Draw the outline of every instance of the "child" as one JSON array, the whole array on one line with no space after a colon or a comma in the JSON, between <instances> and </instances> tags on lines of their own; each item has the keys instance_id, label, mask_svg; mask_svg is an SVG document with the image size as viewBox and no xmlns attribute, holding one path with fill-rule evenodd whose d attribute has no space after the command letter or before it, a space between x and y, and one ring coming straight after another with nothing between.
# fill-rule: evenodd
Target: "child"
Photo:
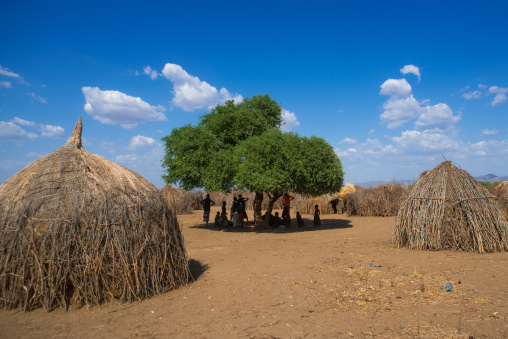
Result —
<instances>
[{"instance_id":1,"label":"child","mask_svg":"<svg viewBox=\"0 0 508 339\"><path fill-rule=\"evenodd\" d=\"M220 227L221 223L221 219L220 212L216 212L218 213L216 214L214 223L216 227Z\"/></svg>"},{"instance_id":2,"label":"child","mask_svg":"<svg viewBox=\"0 0 508 339\"><path fill-rule=\"evenodd\" d=\"M225 218L227 214L226 211L226 201L223 201L222 206L221 213L221 217L224 217Z\"/></svg>"},{"instance_id":3,"label":"child","mask_svg":"<svg viewBox=\"0 0 508 339\"><path fill-rule=\"evenodd\" d=\"M273 217L273 223L272 227L275 228L279 227L282 223L281 224L281 219L280 219L278 211L277 213L276 211Z\"/></svg>"},{"instance_id":4,"label":"child","mask_svg":"<svg viewBox=\"0 0 508 339\"><path fill-rule=\"evenodd\" d=\"M296 213L297 225L298 227L302 227L304 226L304 222L299 212Z\"/></svg>"},{"instance_id":5,"label":"child","mask_svg":"<svg viewBox=\"0 0 508 339\"><path fill-rule=\"evenodd\" d=\"M234 211L233 214L232 218L233 220L233 226L234 228L238 228L239 226L239 215L237 211Z\"/></svg>"},{"instance_id":6,"label":"child","mask_svg":"<svg viewBox=\"0 0 508 339\"><path fill-rule=\"evenodd\" d=\"M320 212L317 204L316 206L315 204L314 219L313 225L316 226L317 226L321 225L320 216Z\"/></svg>"}]
</instances>

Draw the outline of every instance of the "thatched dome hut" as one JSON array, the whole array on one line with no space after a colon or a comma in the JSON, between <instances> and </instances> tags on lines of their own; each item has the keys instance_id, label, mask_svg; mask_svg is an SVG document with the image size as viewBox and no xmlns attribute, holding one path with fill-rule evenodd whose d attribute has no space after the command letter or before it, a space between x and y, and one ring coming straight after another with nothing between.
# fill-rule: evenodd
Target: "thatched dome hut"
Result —
<instances>
[{"instance_id":1,"label":"thatched dome hut","mask_svg":"<svg viewBox=\"0 0 508 339\"><path fill-rule=\"evenodd\" d=\"M159 190L159 191L164 198L170 209L177 214L190 214L196 209L200 208L201 206L200 202L202 199L201 195L196 193L188 192L182 190L174 187L168 184Z\"/></svg>"},{"instance_id":2,"label":"thatched dome hut","mask_svg":"<svg viewBox=\"0 0 508 339\"><path fill-rule=\"evenodd\" d=\"M29 165L0 186L0 307L14 308L19 307L29 310L42 306L48 311L58 306L67 308L69 304L88 305L99 304L108 300L130 301L141 300L177 287L188 282L189 275L188 262L180 230L176 218L168 208L156 187L137 173L84 150L81 144L82 122L80 118L70 139L63 147Z\"/></svg>"},{"instance_id":3,"label":"thatched dome hut","mask_svg":"<svg viewBox=\"0 0 508 339\"><path fill-rule=\"evenodd\" d=\"M508 223L501 213L494 197L475 179L465 171L456 167L449 161L445 161L420 177L405 199L398 213L392 241L397 246L407 246L412 249L419 249L438 250L449 249L479 252L492 252L508 250Z\"/></svg>"}]
</instances>

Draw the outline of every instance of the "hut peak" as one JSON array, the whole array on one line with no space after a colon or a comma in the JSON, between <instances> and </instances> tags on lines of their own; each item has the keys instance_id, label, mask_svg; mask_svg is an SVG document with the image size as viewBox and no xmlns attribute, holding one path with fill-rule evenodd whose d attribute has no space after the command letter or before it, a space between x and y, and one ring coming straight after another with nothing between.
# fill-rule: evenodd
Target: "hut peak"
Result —
<instances>
[{"instance_id":1,"label":"hut peak","mask_svg":"<svg viewBox=\"0 0 508 339\"><path fill-rule=\"evenodd\" d=\"M81 149L82 149L82 142L81 138L82 134L82 118L81 115L78 121L70 138L66 144L67 145L75 146L76 148Z\"/></svg>"}]
</instances>

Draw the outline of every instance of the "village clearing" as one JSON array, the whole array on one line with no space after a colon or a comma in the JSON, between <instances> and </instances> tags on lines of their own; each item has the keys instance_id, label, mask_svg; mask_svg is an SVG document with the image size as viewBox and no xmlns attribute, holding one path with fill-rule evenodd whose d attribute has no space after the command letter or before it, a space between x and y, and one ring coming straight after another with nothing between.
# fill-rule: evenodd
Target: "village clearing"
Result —
<instances>
[{"instance_id":1,"label":"village clearing","mask_svg":"<svg viewBox=\"0 0 508 339\"><path fill-rule=\"evenodd\" d=\"M480 254L456 251L423 251L392 247L390 241L396 217L347 217L343 215L321 215L322 226L313 228L311 215L303 215L307 225L299 229L294 226L283 232L256 232L251 224L240 230L222 232L217 228L205 228L201 220L202 210L189 215L178 215L194 279L187 285L141 302L123 304L109 303L99 306L64 309L58 308L48 313L42 308L30 312L0 309L0 337L5 338L120 338L147 337L196 338L352 338L508 338L508 252ZM445 286L449 281L454 291L446 291ZM218 208L212 208L211 215L215 215ZM253 211L248 211L250 221Z\"/></svg>"}]
</instances>

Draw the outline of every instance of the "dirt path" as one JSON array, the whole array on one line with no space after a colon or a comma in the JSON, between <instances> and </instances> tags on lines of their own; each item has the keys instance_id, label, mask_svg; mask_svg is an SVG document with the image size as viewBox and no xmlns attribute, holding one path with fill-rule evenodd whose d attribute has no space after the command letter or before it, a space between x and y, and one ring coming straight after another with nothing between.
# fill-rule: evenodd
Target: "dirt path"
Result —
<instances>
[{"instance_id":1,"label":"dirt path","mask_svg":"<svg viewBox=\"0 0 508 339\"><path fill-rule=\"evenodd\" d=\"M182 338L235 338L364 337L390 338L397 337L451 338L508 338L508 253L478 254L446 251L438 252L415 251L394 248L388 244L395 218L349 217L338 215L322 215L322 227L313 228L311 215L303 215L308 224L300 229L292 228L285 232L256 233L252 227L233 232L222 232L214 228L205 228L201 221L201 211L179 217L195 281L184 287L142 302L122 305L113 303L87 309L56 310L48 313L41 309L31 312L0 310L0 336L7 338L61 337L130 338L138 336ZM444 287L448 281L452 283L454 292L447 292ZM371 263L383 267L370 267Z\"/></svg>"}]
</instances>

